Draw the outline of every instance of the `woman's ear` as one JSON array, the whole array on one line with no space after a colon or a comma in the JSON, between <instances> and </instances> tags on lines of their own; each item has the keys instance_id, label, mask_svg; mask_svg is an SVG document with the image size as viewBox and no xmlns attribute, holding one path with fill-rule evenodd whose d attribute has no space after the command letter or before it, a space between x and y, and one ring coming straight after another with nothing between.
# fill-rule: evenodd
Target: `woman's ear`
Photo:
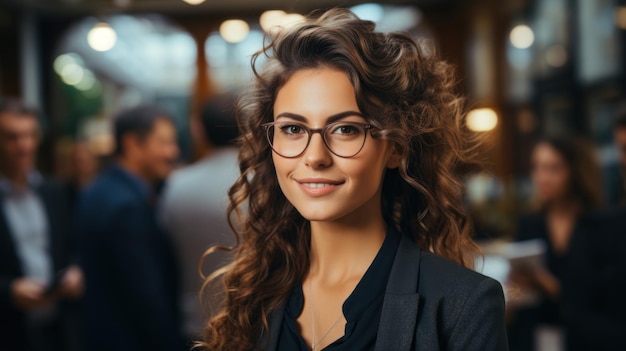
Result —
<instances>
[{"instance_id":1,"label":"woman's ear","mask_svg":"<svg viewBox=\"0 0 626 351\"><path fill-rule=\"evenodd\" d=\"M397 145L392 145L390 149L390 153L387 160L386 167L390 169L394 169L399 167L402 159L401 154L398 149Z\"/></svg>"}]
</instances>

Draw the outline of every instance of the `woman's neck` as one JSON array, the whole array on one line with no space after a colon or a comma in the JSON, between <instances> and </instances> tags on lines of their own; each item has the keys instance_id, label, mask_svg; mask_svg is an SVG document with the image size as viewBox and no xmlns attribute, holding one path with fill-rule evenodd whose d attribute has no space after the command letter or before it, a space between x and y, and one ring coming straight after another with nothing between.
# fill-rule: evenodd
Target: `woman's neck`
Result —
<instances>
[{"instance_id":1,"label":"woman's neck","mask_svg":"<svg viewBox=\"0 0 626 351\"><path fill-rule=\"evenodd\" d=\"M546 209L549 215L564 216L571 216L576 217L582 210L582 206L578 201L568 198L563 199L555 200L548 205Z\"/></svg>"},{"instance_id":2,"label":"woman's neck","mask_svg":"<svg viewBox=\"0 0 626 351\"><path fill-rule=\"evenodd\" d=\"M360 223L330 222L311 222L311 263L309 275L330 285L361 277L370 265L381 247L386 235L386 226L381 214L379 218L362 219Z\"/></svg>"}]
</instances>

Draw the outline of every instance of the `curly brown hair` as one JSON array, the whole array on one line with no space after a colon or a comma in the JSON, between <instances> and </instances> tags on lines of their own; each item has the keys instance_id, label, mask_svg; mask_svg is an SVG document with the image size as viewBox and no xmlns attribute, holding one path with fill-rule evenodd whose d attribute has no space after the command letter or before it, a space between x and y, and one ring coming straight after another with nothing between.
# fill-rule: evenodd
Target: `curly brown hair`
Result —
<instances>
[{"instance_id":1,"label":"curly brown hair","mask_svg":"<svg viewBox=\"0 0 626 351\"><path fill-rule=\"evenodd\" d=\"M280 189L272 160L271 149L266 140L262 124L273 120L273 104L278 91L296 71L311 68L332 68L346 73L355 90L358 105L368 122L377 127L372 137L388 139L402 157L400 168L386 170L382 190L382 207L385 220L414 241L419 247L468 266L472 265L476 247L471 237L471 223L462 203L463 186L455 173L456 166L474 159L475 144L463 121L464 101L455 91L455 83L450 66L433 55L426 55L418 44L406 34L376 32L374 22L361 20L347 9L333 9L326 12L312 14L302 23L282 30L264 49L253 56L252 63L256 78L254 84L238 101L238 115L241 131L239 156L241 176L230 190L229 218L245 213L237 230L234 262L209 277L204 287L220 275L225 288L223 306L207 325L200 347L210 350L248 350L262 348L259 342L267 329L269 315L288 295L295 284L303 279L309 267L310 225L287 200ZM261 71L255 70L255 62L262 55L267 55L268 61Z\"/></svg>"}]
</instances>

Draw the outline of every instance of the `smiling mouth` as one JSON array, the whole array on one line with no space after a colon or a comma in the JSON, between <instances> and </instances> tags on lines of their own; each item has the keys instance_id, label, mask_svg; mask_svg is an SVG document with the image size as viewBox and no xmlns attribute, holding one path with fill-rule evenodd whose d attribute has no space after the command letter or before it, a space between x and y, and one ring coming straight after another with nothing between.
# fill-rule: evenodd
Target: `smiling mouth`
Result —
<instances>
[{"instance_id":1,"label":"smiling mouth","mask_svg":"<svg viewBox=\"0 0 626 351\"><path fill-rule=\"evenodd\" d=\"M334 185L336 184L322 183L299 183L302 185L309 188L316 189Z\"/></svg>"},{"instance_id":2,"label":"smiling mouth","mask_svg":"<svg viewBox=\"0 0 626 351\"><path fill-rule=\"evenodd\" d=\"M330 193L334 191L339 186L343 184L343 182L326 180L321 181L316 179L315 181L306 179L308 180L297 180L297 182L303 191L309 195L314 196L322 196Z\"/></svg>"}]
</instances>

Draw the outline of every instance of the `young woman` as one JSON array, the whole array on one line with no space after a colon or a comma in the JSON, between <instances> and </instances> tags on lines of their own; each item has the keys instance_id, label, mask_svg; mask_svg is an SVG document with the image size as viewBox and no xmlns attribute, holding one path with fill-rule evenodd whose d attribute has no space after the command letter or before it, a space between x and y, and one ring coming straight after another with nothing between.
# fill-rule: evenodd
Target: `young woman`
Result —
<instances>
[{"instance_id":1,"label":"young woman","mask_svg":"<svg viewBox=\"0 0 626 351\"><path fill-rule=\"evenodd\" d=\"M467 159L469 150L461 127L462 101L453 91L449 65L425 54L408 35L376 33L374 23L361 20L347 10L337 9L312 16L302 24L282 30L261 54L269 57L251 90L241 98L238 108L241 126L240 177L230 191L231 211L247 206L233 263L221 271L226 294L222 310L207 325L202 347L211 350L506 350L503 295L499 284L462 266L471 266L475 247L470 237L470 223L462 207L462 186L452 173L456 164Z\"/></svg>"},{"instance_id":2,"label":"young woman","mask_svg":"<svg viewBox=\"0 0 626 351\"><path fill-rule=\"evenodd\" d=\"M539 332L538 327L542 325L564 329L565 322L562 317L563 308L561 301L563 281L573 275L575 279L582 279L577 271L581 252L588 249L577 247L572 253L572 244L575 234L584 235L581 223L586 221L590 213L600 208L602 204L600 170L590 149L580 140L564 136L549 136L539 140L533 149L531 156L531 178L535 191L538 211L522 217L518 226L516 240L543 239L547 247L544 267L529 269L516 269L511 276L512 282L524 289L540 292L541 301L537 307L520 309L515 315L514 321L511 326L511 350L534 350L535 335Z\"/></svg>"}]
</instances>

